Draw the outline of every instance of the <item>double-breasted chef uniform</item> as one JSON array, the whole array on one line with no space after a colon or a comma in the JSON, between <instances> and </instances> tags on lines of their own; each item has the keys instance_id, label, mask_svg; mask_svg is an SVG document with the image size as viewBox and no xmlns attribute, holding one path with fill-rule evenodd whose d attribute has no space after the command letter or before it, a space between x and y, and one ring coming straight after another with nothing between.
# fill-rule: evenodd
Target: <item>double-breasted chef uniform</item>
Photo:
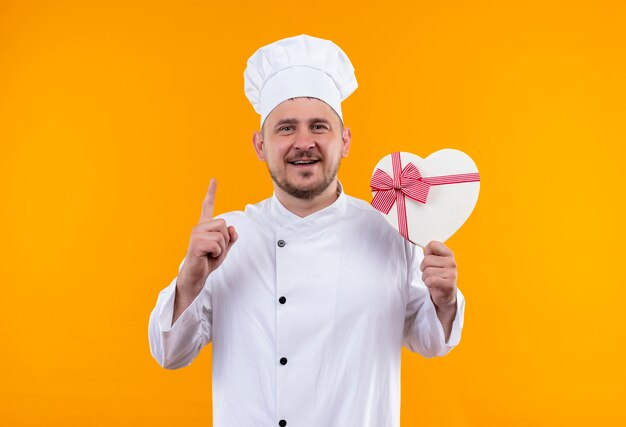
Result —
<instances>
[{"instance_id":1,"label":"double-breasted chef uniform","mask_svg":"<svg viewBox=\"0 0 626 427\"><path fill-rule=\"evenodd\" d=\"M164 368L175 369L189 365L207 343L212 342L213 412L214 427L288 426L293 427L398 427L400 414L400 358L402 345L426 357L443 356L459 343L463 324L465 299L457 288L457 310L448 342L419 269L423 254L421 249L408 242L368 203L345 194L339 184L340 195L333 204L303 219L284 207L275 195L259 203L246 206L245 210L218 215L236 228L239 237L221 266L209 276L200 294L172 326L176 278L160 293L149 322L149 339L152 355Z\"/></svg>"}]
</instances>

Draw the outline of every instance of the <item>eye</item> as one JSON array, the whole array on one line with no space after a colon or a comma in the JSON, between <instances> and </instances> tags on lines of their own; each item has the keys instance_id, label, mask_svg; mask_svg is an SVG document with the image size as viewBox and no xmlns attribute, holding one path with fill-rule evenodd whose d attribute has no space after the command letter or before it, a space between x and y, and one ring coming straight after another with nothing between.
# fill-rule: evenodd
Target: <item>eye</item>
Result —
<instances>
[{"instance_id":1,"label":"eye","mask_svg":"<svg viewBox=\"0 0 626 427\"><path fill-rule=\"evenodd\" d=\"M280 128L279 127L279 131L282 131L288 128L292 128L292 126L286 125L288 126L284 126Z\"/></svg>"},{"instance_id":2,"label":"eye","mask_svg":"<svg viewBox=\"0 0 626 427\"><path fill-rule=\"evenodd\" d=\"M313 127L318 130L321 129L327 129L327 127L325 125L321 124L320 124L313 125Z\"/></svg>"}]
</instances>

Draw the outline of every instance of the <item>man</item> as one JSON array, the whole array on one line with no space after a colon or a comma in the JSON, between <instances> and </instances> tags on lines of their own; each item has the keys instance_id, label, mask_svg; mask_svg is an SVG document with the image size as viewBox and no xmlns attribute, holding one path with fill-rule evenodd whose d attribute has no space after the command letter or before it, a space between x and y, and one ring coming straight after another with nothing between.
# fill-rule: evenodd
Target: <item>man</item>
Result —
<instances>
[{"instance_id":1,"label":"man","mask_svg":"<svg viewBox=\"0 0 626 427\"><path fill-rule=\"evenodd\" d=\"M212 217L217 184L212 180L203 204L200 220L192 231L189 246L176 278L160 294L150 318L149 331L151 353L164 368L175 369L189 365L204 345L213 341L213 382L214 426L398 427L400 406L400 358L402 345L427 357L446 355L460 341L465 301L456 284L456 266L452 252L440 242L432 242L422 251L403 238L370 204L345 194L336 176L340 161L349 154L351 131L343 125L340 103L357 88L351 61L333 42L303 35L277 41L258 50L249 60L245 75L246 94L261 117L261 131L253 134L253 146L260 160L266 162L275 187L273 196L242 211Z\"/></svg>"}]
</instances>

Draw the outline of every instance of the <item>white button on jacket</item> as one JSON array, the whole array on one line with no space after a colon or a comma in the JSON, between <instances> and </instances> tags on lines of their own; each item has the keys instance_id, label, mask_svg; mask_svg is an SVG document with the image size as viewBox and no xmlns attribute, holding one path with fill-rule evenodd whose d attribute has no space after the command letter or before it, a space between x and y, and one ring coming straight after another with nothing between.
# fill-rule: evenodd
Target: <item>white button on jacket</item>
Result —
<instances>
[{"instance_id":1,"label":"white button on jacket","mask_svg":"<svg viewBox=\"0 0 626 427\"><path fill-rule=\"evenodd\" d=\"M149 339L152 355L164 368L175 369L189 365L206 343L213 342L212 358L213 422L214 427L243 427L276 426L284 419L287 427L396 427L400 425L400 358L402 345L426 357L446 355L459 341L463 324L465 299L457 289L457 313L448 343L428 291L422 280L419 265L423 258L422 250L404 239L370 204L341 192L334 204L302 219L288 210L274 196L240 211L218 215L236 228L239 238L220 267L209 276L201 293L172 326L176 278L160 294L149 321Z\"/></svg>"}]
</instances>

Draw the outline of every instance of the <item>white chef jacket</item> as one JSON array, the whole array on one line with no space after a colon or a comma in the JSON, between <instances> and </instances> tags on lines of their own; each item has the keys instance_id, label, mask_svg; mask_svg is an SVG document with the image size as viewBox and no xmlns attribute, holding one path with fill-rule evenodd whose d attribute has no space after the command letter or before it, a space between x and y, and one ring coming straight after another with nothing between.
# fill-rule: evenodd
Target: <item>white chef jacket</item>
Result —
<instances>
[{"instance_id":1,"label":"white chef jacket","mask_svg":"<svg viewBox=\"0 0 626 427\"><path fill-rule=\"evenodd\" d=\"M163 368L176 369L189 365L206 343L213 342L212 361L213 421L215 427L252 427L285 425L290 427L397 427L400 423L400 362L402 345L426 357L443 356L459 343L463 325L465 300L457 289L457 310L448 343L419 269L423 251L404 239L369 203L345 194L339 184L339 197L333 204L302 219L284 207L275 196L241 210L218 215L236 228L239 237L220 267L210 275L198 296L172 326L176 278L160 294L149 321L149 341L152 355Z\"/></svg>"}]
</instances>

